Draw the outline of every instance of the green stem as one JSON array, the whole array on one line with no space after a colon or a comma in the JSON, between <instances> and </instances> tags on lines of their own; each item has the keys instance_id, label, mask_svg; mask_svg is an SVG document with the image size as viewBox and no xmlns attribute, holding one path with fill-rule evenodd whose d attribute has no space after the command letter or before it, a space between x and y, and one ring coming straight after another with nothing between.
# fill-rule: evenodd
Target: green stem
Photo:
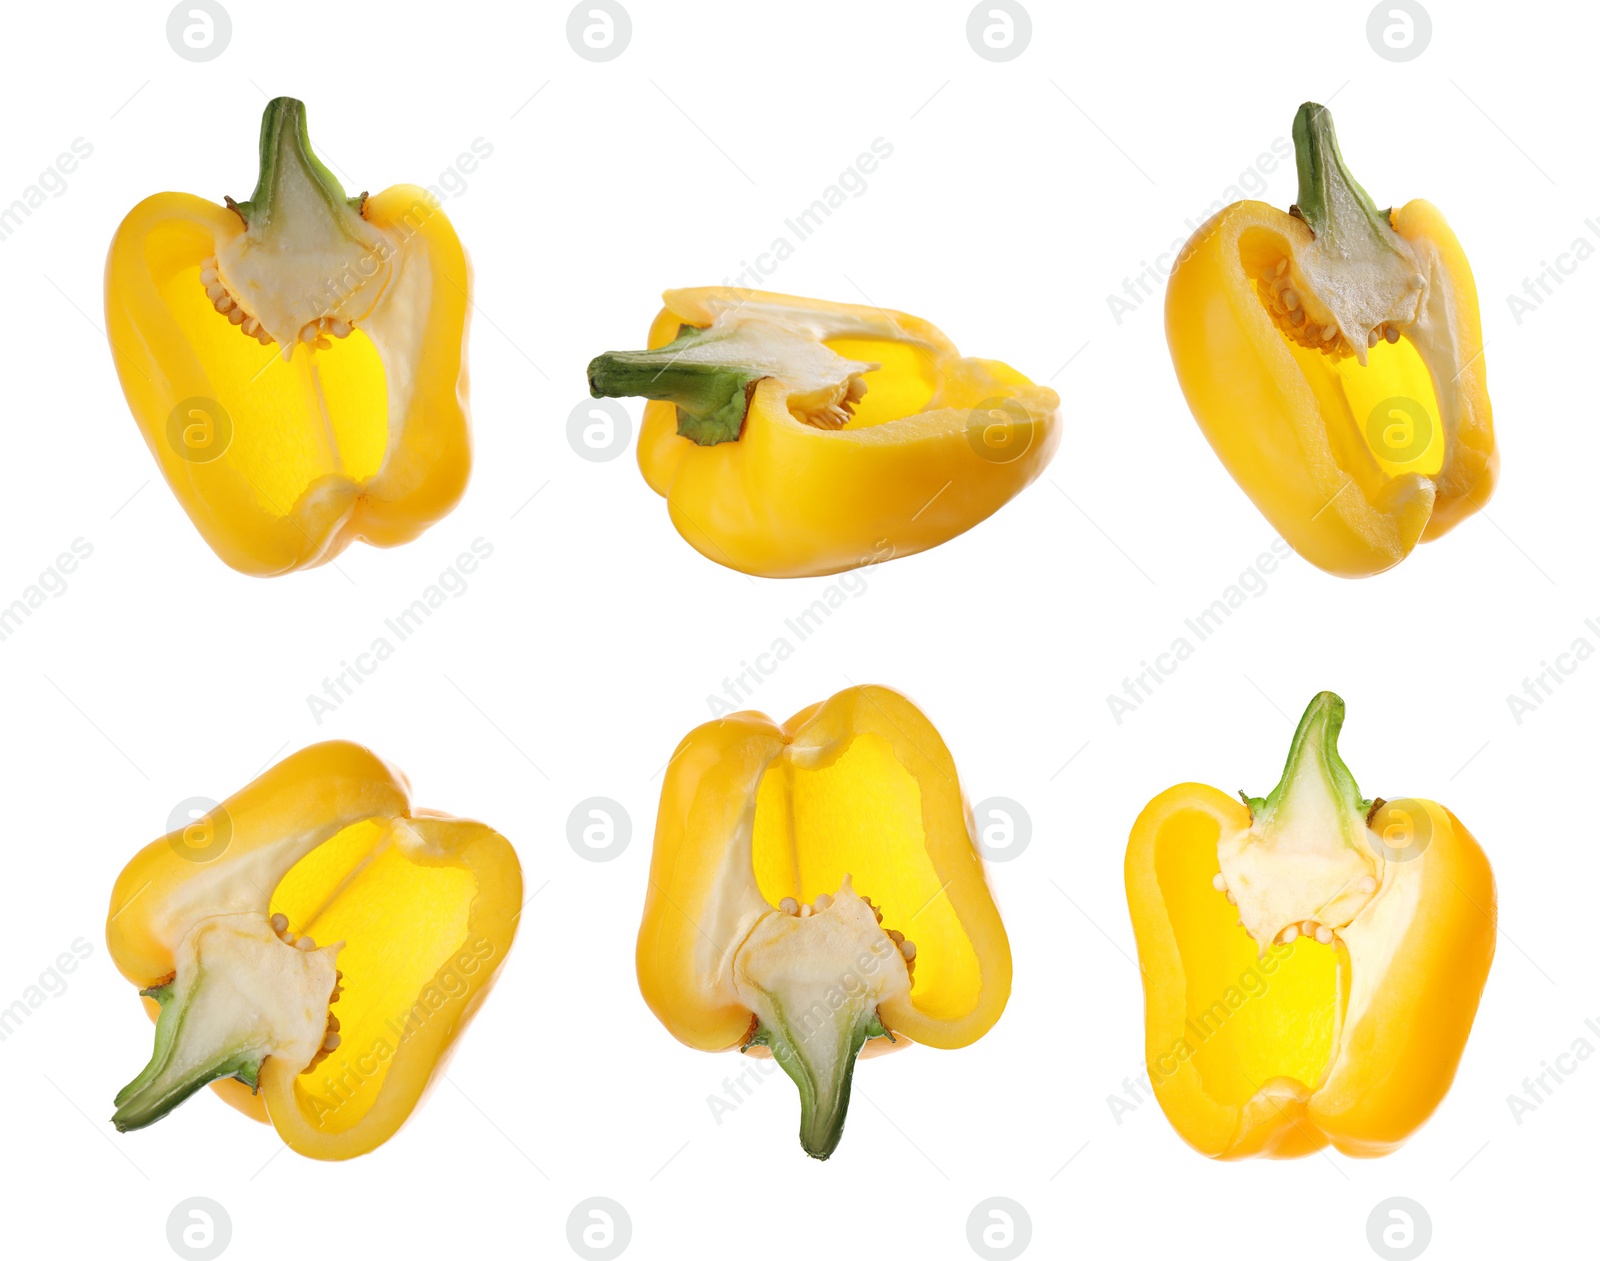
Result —
<instances>
[{"instance_id":1,"label":"green stem","mask_svg":"<svg viewBox=\"0 0 1600 1261\"><path fill-rule=\"evenodd\" d=\"M140 992L156 999L162 1008L156 1027L154 1054L144 1070L116 1095L113 1122L119 1133L142 1128L161 1119L204 1086L221 1078L236 1077L255 1090L266 1048L252 1043L195 1048L183 1037L185 1022L200 986L188 985L181 993L174 982Z\"/></svg>"},{"instance_id":2,"label":"green stem","mask_svg":"<svg viewBox=\"0 0 1600 1261\"><path fill-rule=\"evenodd\" d=\"M799 1090L801 1102L800 1142L807 1155L820 1160L828 1160L840 1141L848 1109L855 1064L867 1037L893 1037L880 1022L874 1006L848 1004L831 1018L808 1019L809 1028L798 1028L775 1003L767 1018L760 1021L742 1050L752 1045L765 1045Z\"/></svg>"},{"instance_id":3,"label":"green stem","mask_svg":"<svg viewBox=\"0 0 1600 1261\"><path fill-rule=\"evenodd\" d=\"M1327 691L1317 694L1306 708L1294 734L1282 778L1265 798L1252 798L1241 792L1240 796L1249 807L1255 820L1269 822L1333 806L1337 817L1364 819L1371 803L1362 798L1353 775L1339 755L1337 744L1345 714L1345 704L1337 694Z\"/></svg>"},{"instance_id":4,"label":"green stem","mask_svg":"<svg viewBox=\"0 0 1600 1261\"><path fill-rule=\"evenodd\" d=\"M328 1007L337 984L336 948L299 948L282 940L263 911L244 911L204 917L196 921L177 946L173 979L143 992L160 1003L153 1054L143 1071L117 1095L114 1122L118 1130L136 1129L156 1122L208 1083L233 1076L255 1089L264 1058L284 1054L299 1066L311 1062L326 1033Z\"/></svg>"},{"instance_id":5,"label":"green stem","mask_svg":"<svg viewBox=\"0 0 1600 1261\"><path fill-rule=\"evenodd\" d=\"M705 446L738 439L747 413L750 388L768 372L752 365L695 353L713 349L705 330L685 326L673 342L654 350L608 352L595 358L588 367L588 384L593 397L640 397L674 403L678 409L678 434Z\"/></svg>"},{"instance_id":6,"label":"green stem","mask_svg":"<svg viewBox=\"0 0 1600 1261\"><path fill-rule=\"evenodd\" d=\"M1267 797L1252 798L1240 793L1251 811L1251 826L1245 832L1224 832L1216 844L1223 883L1244 927L1263 954L1291 924L1303 926L1309 920L1336 929L1351 922L1370 900L1383 871L1374 864L1365 825L1370 803L1362 799L1353 776L1338 754L1337 743L1345 712L1343 700L1329 691L1314 696L1295 731L1283 776Z\"/></svg>"},{"instance_id":7,"label":"green stem","mask_svg":"<svg viewBox=\"0 0 1600 1261\"><path fill-rule=\"evenodd\" d=\"M329 213L338 219L346 209L360 213L367 194L347 198L340 182L314 154L309 141L305 105L295 98L278 97L269 102L263 114L259 145L260 168L257 184L249 200L238 203L227 201L257 234L269 228L276 216L303 200L309 191L326 204Z\"/></svg>"},{"instance_id":8,"label":"green stem","mask_svg":"<svg viewBox=\"0 0 1600 1261\"><path fill-rule=\"evenodd\" d=\"M1330 111L1326 107L1309 102L1302 105L1296 115L1292 128L1299 184L1293 212L1304 221L1324 247L1347 253L1359 248L1354 238L1364 233L1381 246L1394 250L1394 235L1387 213L1381 211L1348 170L1340 152Z\"/></svg>"}]
</instances>

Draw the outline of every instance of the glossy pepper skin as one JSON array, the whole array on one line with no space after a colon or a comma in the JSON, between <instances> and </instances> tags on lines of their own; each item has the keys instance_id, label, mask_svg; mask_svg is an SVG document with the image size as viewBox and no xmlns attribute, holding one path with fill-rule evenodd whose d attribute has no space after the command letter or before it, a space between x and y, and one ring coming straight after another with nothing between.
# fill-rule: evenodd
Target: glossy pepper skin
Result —
<instances>
[{"instance_id":1,"label":"glossy pepper skin","mask_svg":"<svg viewBox=\"0 0 1600 1261\"><path fill-rule=\"evenodd\" d=\"M1282 783L1267 798L1238 800L1204 784L1179 784L1149 802L1132 829L1124 869L1144 988L1147 1067L1162 1109L1181 1137L1202 1154L1221 1159L1300 1156L1332 1145L1347 1156L1378 1157L1396 1149L1431 1115L1449 1088L1468 1037L1496 946L1496 890L1488 860L1475 839L1452 813L1430 800L1363 800L1336 749L1344 703L1324 692L1313 700L1297 730Z\"/></svg>"},{"instance_id":2,"label":"glossy pepper skin","mask_svg":"<svg viewBox=\"0 0 1600 1261\"><path fill-rule=\"evenodd\" d=\"M1326 108L1307 103L1295 118L1294 135L1300 184L1297 204L1286 213L1259 201L1234 202L1197 230L1180 255L1166 297L1166 329L1173 362L1190 410L1230 474L1294 550L1327 572L1352 578L1377 573L1402 561L1419 541L1437 539L1484 505L1493 491L1499 464L1487 391L1477 293L1466 255L1437 208L1422 200L1380 212L1345 167Z\"/></svg>"},{"instance_id":3,"label":"glossy pepper skin","mask_svg":"<svg viewBox=\"0 0 1600 1261\"><path fill-rule=\"evenodd\" d=\"M767 1047L801 1090L801 1142L808 1154L825 1160L840 1139L856 1055L913 1041L944 1049L967 1046L993 1027L1010 996L1011 962L1008 940L987 883L953 761L937 731L908 699L884 687L850 687L780 725L754 711L734 714L695 728L674 752L663 787L636 959L640 989L651 1010L676 1038L702 1051Z\"/></svg>"},{"instance_id":4,"label":"glossy pepper skin","mask_svg":"<svg viewBox=\"0 0 1600 1261\"><path fill-rule=\"evenodd\" d=\"M194 823L149 844L124 868L112 892L106 940L115 966L144 993L152 1018L175 991L190 991L185 1020L210 1021L229 1035L213 1041L224 1051L243 1046L248 1055L210 1055L202 1033L172 1024L163 1006L152 1065L119 1096L118 1129L134 1129L158 1119L208 1081L236 1108L273 1125L286 1145L305 1156L337 1161L369 1152L392 1136L413 1110L497 977L515 936L523 882L516 854L505 838L482 824L411 807L405 777L362 746L340 741L313 745L286 758ZM257 1014L284 1007L273 987L288 967L326 955L325 978L309 1043L265 1026ZM183 972L196 947L227 932L249 943L249 960L270 959L270 968L254 971L222 961L196 981ZM263 1046L294 1042L315 1052L315 1057L260 1053Z\"/></svg>"},{"instance_id":5,"label":"glossy pepper skin","mask_svg":"<svg viewBox=\"0 0 1600 1261\"><path fill-rule=\"evenodd\" d=\"M649 351L602 354L588 368L591 394L648 397L636 453L645 481L667 500L672 523L692 546L717 563L757 576L789 577L830 574L935 547L980 523L1031 483L1048 463L1060 442L1059 397L998 361L966 358L931 323L897 312L746 290L713 287L668 291L648 336Z\"/></svg>"},{"instance_id":6,"label":"glossy pepper skin","mask_svg":"<svg viewBox=\"0 0 1600 1261\"><path fill-rule=\"evenodd\" d=\"M250 575L273 576L326 563L357 538L384 547L408 542L450 511L463 493L471 463L465 348L472 275L450 221L424 189L406 184L350 199L310 149L302 103L281 97L268 105L261 125L261 178L250 201L221 206L188 194L162 193L140 202L123 221L110 246L104 283L108 337L126 400L169 486L207 543L227 565Z\"/></svg>"}]
</instances>

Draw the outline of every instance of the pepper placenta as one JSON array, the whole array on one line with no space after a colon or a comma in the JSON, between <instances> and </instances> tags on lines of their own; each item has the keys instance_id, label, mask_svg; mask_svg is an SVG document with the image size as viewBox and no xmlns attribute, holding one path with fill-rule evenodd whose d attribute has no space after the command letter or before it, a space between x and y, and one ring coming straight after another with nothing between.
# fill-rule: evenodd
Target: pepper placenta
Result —
<instances>
[{"instance_id":1,"label":"pepper placenta","mask_svg":"<svg viewBox=\"0 0 1600 1261\"><path fill-rule=\"evenodd\" d=\"M1007 937L987 884L953 761L937 731L908 699L883 687L857 685L803 711L781 726L760 713L742 712L695 728L677 747L663 785L637 957L640 988L652 1011L675 1037L698 1050L771 1053L801 1092L801 1146L812 1157L826 1160L840 1140L857 1055L917 1042L946 1049L970 1045L995 1023L1010 996L1011 960Z\"/></svg>"},{"instance_id":2,"label":"pepper placenta","mask_svg":"<svg viewBox=\"0 0 1600 1261\"><path fill-rule=\"evenodd\" d=\"M363 1154L387 1140L409 1116L448 1051L487 994L513 942L522 899L520 866L509 841L483 824L411 808L403 776L360 745L329 741L293 754L206 814L147 846L122 870L112 894L106 937L115 966L139 988L157 1025L150 1064L116 1097L115 1127L127 1131L153 1123L209 1082L240 1111L272 1123L285 1144L304 1155L333 1161Z\"/></svg>"},{"instance_id":3,"label":"pepper placenta","mask_svg":"<svg viewBox=\"0 0 1600 1261\"><path fill-rule=\"evenodd\" d=\"M1237 800L1203 784L1180 784L1150 801L1133 827L1126 855L1126 886L1144 984L1147 1068L1163 1111L1185 1141L1210 1158L1297 1157L1331 1145L1349 1156L1380 1156L1397 1148L1430 1116L1449 1088L1472 1025L1496 943L1496 887L1485 852L1451 812L1430 800L1364 800L1336 748L1344 702L1326 691L1313 699L1295 733L1283 779L1267 797Z\"/></svg>"},{"instance_id":4,"label":"pepper placenta","mask_svg":"<svg viewBox=\"0 0 1600 1261\"><path fill-rule=\"evenodd\" d=\"M645 481L667 500L672 523L689 543L713 561L747 573L775 577L828 574L926 550L961 534L992 514L1038 477L1059 444L1059 397L1000 362L961 357L944 334L927 322L894 311L729 288L668 290L644 351L603 353L589 365L589 387L595 397L641 396L648 399L637 450Z\"/></svg>"},{"instance_id":5,"label":"pepper placenta","mask_svg":"<svg viewBox=\"0 0 1600 1261\"><path fill-rule=\"evenodd\" d=\"M1234 202L1201 226L1183 249L1166 291L1166 331L1179 382L1201 429L1230 474L1290 545L1311 563L1340 576L1369 576L1401 562L1419 541L1437 539L1486 504L1498 473L1476 290L1466 256L1438 209L1421 199L1381 212L1345 167L1326 107L1302 105L1293 126L1299 182L1298 201L1287 214L1259 201Z\"/></svg>"},{"instance_id":6,"label":"pepper placenta","mask_svg":"<svg viewBox=\"0 0 1600 1261\"><path fill-rule=\"evenodd\" d=\"M207 543L228 565L250 575L274 575L325 563L358 538L382 547L408 542L451 510L462 495L470 468L465 342L472 279L465 254L438 202L420 187L403 185L351 198L310 149L303 104L281 97L268 104L261 124L259 181L250 200L220 206L189 194L165 193L145 199L126 216L110 246L105 282L107 332L124 394L172 491Z\"/></svg>"}]
</instances>

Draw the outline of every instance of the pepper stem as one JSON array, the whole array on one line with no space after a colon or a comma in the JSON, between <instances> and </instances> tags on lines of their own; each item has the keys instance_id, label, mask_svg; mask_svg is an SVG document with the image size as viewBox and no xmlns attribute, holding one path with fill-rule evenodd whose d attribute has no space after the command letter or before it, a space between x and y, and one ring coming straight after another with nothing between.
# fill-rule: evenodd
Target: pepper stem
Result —
<instances>
[{"instance_id":1,"label":"pepper stem","mask_svg":"<svg viewBox=\"0 0 1600 1261\"><path fill-rule=\"evenodd\" d=\"M264 1058L281 1055L298 1069L310 1063L323 1042L337 977L336 947L300 949L282 939L263 912L238 912L200 919L185 935L176 952L173 978L141 992L160 1003L153 1054L143 1071L116 1095L113 1122L119 1131L142 1128L162 1118L204 1086L221 1078L236 1077L255 1090Z\"/></svg>"},{"instance_id":2,"label":"pepper stem","mask_svg":"<svg viewBox=\"0 0 1600 1261\"><path fill-rule=\"evenodd\" d=\"M1355 779L1338 752L1337 745L1345 714L1345 704L1339 696L1326 690L1316 695L1304 712L1293 737L1282 778L1265 798L1252 798L1240 793L1258 823L1266 824L1312 811L1320 813L1330 811L1343 819L1352 815L1364 820L1371 803L1361 798Z\"/></svg>"},{"instance_id":3,"label":"pepper stem","mask_svg":"<svg viewBox=\"0 0 1600 1261\"><path fill-rule=\"evenodd\" d=\"M204 1086L217 1080L235 1076L255 1090L266 1048L260 1045L211 1045L196 1048L181 1037L187 1015L199 986L190 985L180 994L172 982L140 993L156 999L162 1008L157 1022L154 1053L144 1070L117 1094L112 1122L119 1133L142 1128L161 1119Z\"/></svg>"},{"instance_id":4,"label":"pepper stem","mask_svg":"<svg viewBox=\"0 0 1600 1261\"><path fill-rule=\"evenodd\" d=\"M746 416L750 388L767 373L755 366L708 354L715 349L707 330L685 325L673 342L654 350L608 352L595 358L588 367L588 384L593 397L640 397L674 403L678 410L678 433L704 446L738 439Z\"/></svg>"},{"instance_id":5,"label":"pepper stem","mask_svg":"<svg viewBox=\"0 0 1600 1261\"><path fill-rule=\"evenodd\" d=\"M673 342L653 350L606 353L593 360L587 369L591 393L596 397L640 396L676 404L679 435L704 446L740 440L754 385L766 377L781 379L790 413L821 428L838 429L848 422L854 403L867 393L863 375L880 365L845 359L829 348L816 328L772 315L732 312L720 315L710 327L682 326Z\"/></svg>"},{"instance_id":6,"label":"pepper stem","mask_svg":"<svg viewBox=\"0 0 1600 1261\"><path fill-rule=\"evenodd\" d=\"M856 1058L868 1037L891 1037L877 1015L880 1003L910 994L910 975L898 944L881 926L878 911L856 892L847 874L836 893L802 915L781 906L758 921L733 957L733 973L737 998L755 1017L754 1030L742 1049L754 1044L767 1045L801 1095L801 1146L813 1158L827 1159L838 1145L846 1116Z\"/></svg>"},{"instance_id":7,"label":"pepper stem","mask_svg":"<svg viewBox=\"0 0 1600 1261\"><path fill-rule=\"evenodd\" d=\"M1369 803L1361 798L1353 776L1338 754L1337 741L1344 717L1344 702L1332 692L1321 692L1310 702L1295 733L1282 779L1265 798L1244 797L1252 816L1249 829L1225 833L1218 839L1219 885L1236 905L1239 919L1262 953L1292 925L1329 945L1337 929L1351 922L1372 897L1383 874L1365 837Z\"/></svg>"},{"instance_id":8,"label":"pepper stem","mask_svg":"<svg viewBox=\"0 0 1600 1261\"><path fill-rule=\"evenodd\" d=\"M863 1045L868 1037L894 1037L881 1024L875 1007L861 998L824 1017L820 1008L812 1007L800 1025L793 1023L780 1005L774 1001L741 1051L752 1045L765 1045L799 1090L801 1103L800 1142L807 1155L820 1160L828 1160L841 1139L849 1103L854 1068Z\"/></svg>"},{"instance_id":9,"label":"pepper stem","mask_svg":"<svg viewBox=\"0 0 1600 1261\"><path fill-rule=\"evenodd\" d=\"M1364 234L1380 245L1394 250L1395 235L1385 212L1380 211L1346 166L1339 148L1330 111L1323 105L1307 102L1298 110L1292 128L1298 176L1297 202L1290 210L1303 220L1323 246L1344 253L1358 251L1357 234Z\"/></svg>"},{"instance_id":10,"label":"pepper stem","mask_svg":"<svg viewBox=\"0 0 1600 1261\"><path fill-rule=\"evenodd\" d=\"M341 218L346 209L360 213L366 195L347 197L338 179L313 153L309 139L305 105L295 98L279 97L269 102L264 111L260 130L258 182L249 200L237 203L228 198L228 204L240 214L249 228L259 234L270 227L275 218L307 202L308 195L324 203L332 217Z\"/></svg>"}]
</instances>

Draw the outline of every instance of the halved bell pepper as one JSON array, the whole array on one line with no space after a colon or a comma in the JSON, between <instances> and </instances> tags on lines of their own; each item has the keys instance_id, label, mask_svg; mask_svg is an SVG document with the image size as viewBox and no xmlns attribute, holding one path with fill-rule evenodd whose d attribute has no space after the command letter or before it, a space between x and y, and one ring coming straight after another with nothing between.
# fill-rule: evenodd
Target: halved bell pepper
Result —
<instances>
[{"instance_id":1,"label":"halved bell pepper","mask_svg":"<svg viewBox=\"0 0 1600 1261\"><path fill-rule=\"evenodd\" d=\"M1487 503L1498 473L1476 289L1465 254L1437 209L1421 199L1381 212L1346 169L1325 107L1303 104L1293 126L1299 182L1298 202L1286 213L1259 201L1234 202L1201 226L1183 249L1166 291L1166 330L1174 365L1189 407L1229 473L1291 546L1314 565L1342 577L1374 574L1401 562L1418 542L1437 539Z\"/></svg>"},{"instance_id":2,"label":"halved bell pepper","mask_svg":"<svg viewBox=\"0 0 1600 1261\"><path fill-rule=\"evenodd\" d=\"M467 258L446 216L423 188L406 184L352 198L310 149L303 104L281 97L267 105L261 126L259 180L251 200L220 206L189 194L163 193L140 202L123 221L111 244L104 281L108 337L124 394L172 491L206 541L225 563L249 575L274 575L325 563L358 538L382 547L408 542L451 510L463 493L470 467L465 344L471 285Z\"/></svg>"},{"instance_id":3,"label":"halved bell pepper","mask_svg":"<svg viewBox=\"0 0 1600 1261\"><path fill-rule=\"evenodd\" d=\"M122 974L139 987L157 1027L151 1063L118 1095L114 1125L124 1131L152 1124L209 1082L239 1110L273 1124L284 1143L303 1155L337 1161L362 1154L385 1142L409 1116L489 990L513 942L522 899L519 861L507 840L483 824L411 807L405 777L360 745L328 741L292 754L198 820L148 845L124 868L113 889L106 934L111 957Z\"/></svg>"},{"instance_id":4,"label":"halved bell pepper","mask_svg":"<svg viewBox=\"0 0 1600 1261\"><path fill-rule=\"evenodd\" d=\"M1210 1158L1295 1157L1332 1145L1347 1156L1380 1156L1397 1148L1430 1116L1449 1088L1470 1031L1496 946L1496 887L1484 850L1451 812L1430 800L1363 800L1337 749L1344 702L1327 691L1313 698L1294 736L1283 779L1267 797L1236 800L1204 784L1180 784L1151 800L1132 827L1124 874L1144 985L1147 1068L1162 1110L1185 1141Z\"/></svg>"},{"instance_id":5,"label":"halved bell pepper","mask_svg":"<svg viewBox=\"0 0 1600 1261\"><path fill-rule=\"evenodd\" d=\"M588 366L590 390L595 397L643 396L647 403L637 451L645 481L667 500L672 522L686 540L709 559L751 575L783 577L829 574L926 550L959 535L986 518L1034 481L1060 444L1059 396L998 361L962 358L944 334L927 322L890 310L714 286L667 291L644 351L603 353Z\"/></svg>"},{"instance_id":6,"label":"halved bell pepper","mask_svg":"<svg viewBox=\"0 0 1600 1261\"><path fill-rule=\"evenodd\" d=\"M640 988L649 1007L676 1038L702 1051L734 1050L773 1055L801 1092L801 1145L810 1156L826 1160L841 1138L857 1054L917 1042L945 1049L969 1045L990 1029L1008 1002L1011 980L1010 948L974 842L973 824L948 749L926 717L907 698L880 686L857 686L800 712L783 725L749 711L701 725L681 741L669 765L662 792L636 961Z\"/></svg>"}]
</instances>

